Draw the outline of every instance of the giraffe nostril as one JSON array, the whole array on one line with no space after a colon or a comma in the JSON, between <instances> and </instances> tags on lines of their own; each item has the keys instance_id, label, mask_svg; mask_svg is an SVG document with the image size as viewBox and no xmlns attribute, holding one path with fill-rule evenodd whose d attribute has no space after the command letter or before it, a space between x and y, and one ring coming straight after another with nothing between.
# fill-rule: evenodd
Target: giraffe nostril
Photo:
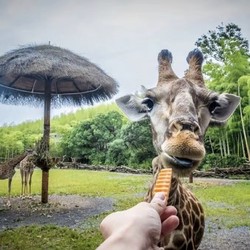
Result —
<instances>
[{"instance_id":1,"label":"giraffe nostril","mask_svg":"<svg viewBox=\"0 0 250 250\"><path fill-rule=\"evenodd\" d=\"M183 122L181 131L186 130L190 131L196 134L199 134L200 132L200 128L198 124L194 123L184 123Z\"/></svg>"},{"instance_id":2,"label":"giraffe nostril","mask_svg":"<svg viewBox=\"0 0 250 250\"><path fill-rule=\"evenodd\" d=\"M182 124L182 129L180 130L190 130L190 131L194 132L194 126L191 124Z\"/></svg>"},{"instance_id":3,"label":"giraffe nostril","mask_svg":"<svg viewBox=\"0 0 250 250\"><path fill-rule=\"evenodd\" d=\"M170 127L170 132L172 132L176 133L182 130L182 125L181 124L177 122L173 122Z\"/></svg>"},{"instance_id":4,"label":"giraffe nostril","mask_svg":"<svg viewBox=\"0 0 250 250\"><path fill-rule=\"evenodd\" d=\"M200 129L199 125L195 123L189 122L183 122L177 121L179 122L173 122L170 127L170 131L175 133L181 131L186 131L184 130L190 131L196 134L199 133Z\"/></svg>"}]
</instances>

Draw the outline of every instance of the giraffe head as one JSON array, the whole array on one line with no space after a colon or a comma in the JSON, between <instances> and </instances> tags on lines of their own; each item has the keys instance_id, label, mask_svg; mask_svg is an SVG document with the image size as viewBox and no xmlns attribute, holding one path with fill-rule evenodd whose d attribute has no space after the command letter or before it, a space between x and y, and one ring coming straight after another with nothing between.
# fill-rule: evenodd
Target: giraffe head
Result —
<instances>
[{"instance_id":1,"label":"giraffe head","mask_svg":"<svg viewBox=\"0 0 250 250\"><path fill-rule=\"evenodd\" d=\"M219 94L206 88L201 69L203 61L203 55L197 48L188 54L187 59L189 66L183 78L178 78L172 69L171 65L172 61L172 54L167 50L163 50L158 54L159 70L159 76L157 86L150 89L142 88L141 92L134 95L126 95L116 100L117 104L132 121L138 121L147 117L150 119L152 129L153 141L154 146L162 161L166 167L171 166L177 175L187 175L200 164L205 155L204 138L207 129L211 124L216 125L223 124L230 117L237 107L240 101L240 97L230 94Z\"/></svg>"}]
</instances>

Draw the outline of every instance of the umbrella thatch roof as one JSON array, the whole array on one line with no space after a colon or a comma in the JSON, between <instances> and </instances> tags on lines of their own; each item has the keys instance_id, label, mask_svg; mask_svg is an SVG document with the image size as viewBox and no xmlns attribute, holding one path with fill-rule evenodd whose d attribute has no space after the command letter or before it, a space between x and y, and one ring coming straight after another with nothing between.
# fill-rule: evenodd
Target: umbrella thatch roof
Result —
<instances>
[{"instance_id":1,"label":"umbrella thatch roof","mask_svg":"<svg viewBox=\"0 0 250 250\"><path fill-rule=\"evenodd\" d=\"M0 102L8 104L28 104L36 105L43 104L45 88L46 83L50 85L51 97L51 101L52 105L57 107L68 103L76 105L87 104L111 98L118 90L118 84L101 69L85 58L77 55L68 50L59 47L48 45L39 45L35 46L24 47L10 52L0 57Z\"/></svg>"}]
</instances>

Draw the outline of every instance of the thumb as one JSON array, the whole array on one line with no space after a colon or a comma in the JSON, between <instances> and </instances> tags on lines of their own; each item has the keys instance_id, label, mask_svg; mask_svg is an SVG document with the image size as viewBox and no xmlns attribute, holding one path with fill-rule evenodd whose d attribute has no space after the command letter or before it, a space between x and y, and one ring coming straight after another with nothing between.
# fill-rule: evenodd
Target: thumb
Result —
<instances>
[{"instance_id":1,"label":"thumb","mask_svg":"<svg viewBox=\"0 0 250 250\"><path fill-rule=\"evenodd\" d=\"M158 194L157 192L151 201L150 204L158 213L160 216L163 213L166 208L165 200L165 196L164 193L160 192Z\"/></svg>"}]
</instances>

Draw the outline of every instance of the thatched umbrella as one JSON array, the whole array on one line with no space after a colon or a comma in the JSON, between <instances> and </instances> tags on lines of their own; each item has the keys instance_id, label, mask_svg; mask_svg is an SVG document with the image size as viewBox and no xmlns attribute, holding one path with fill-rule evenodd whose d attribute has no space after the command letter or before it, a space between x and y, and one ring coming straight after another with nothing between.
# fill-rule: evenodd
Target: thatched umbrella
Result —
<instances>
[{"instance_id":1,"label":"thatched umbrella","mask_svg":"<svg viewBox=\"0 0 250 250\"><path fill-rule=\"evenodd\" d=\"M117 93L118 87L117 83L102 70L98 67L84 58L75 54L68 50L49 45L34 46L24 47L5 54L0 57L0 102L6 104L30 104L34 106L44 105L44 127L43 142L46 151L49 151L50 117L50 111L51 107L60 107L68 104L72 105L92 104L96 101L105 100L110 98ZM49 166L43 165L42 167L42 203L48 203L48 184Z\"/></svg>"}]
</instances>

